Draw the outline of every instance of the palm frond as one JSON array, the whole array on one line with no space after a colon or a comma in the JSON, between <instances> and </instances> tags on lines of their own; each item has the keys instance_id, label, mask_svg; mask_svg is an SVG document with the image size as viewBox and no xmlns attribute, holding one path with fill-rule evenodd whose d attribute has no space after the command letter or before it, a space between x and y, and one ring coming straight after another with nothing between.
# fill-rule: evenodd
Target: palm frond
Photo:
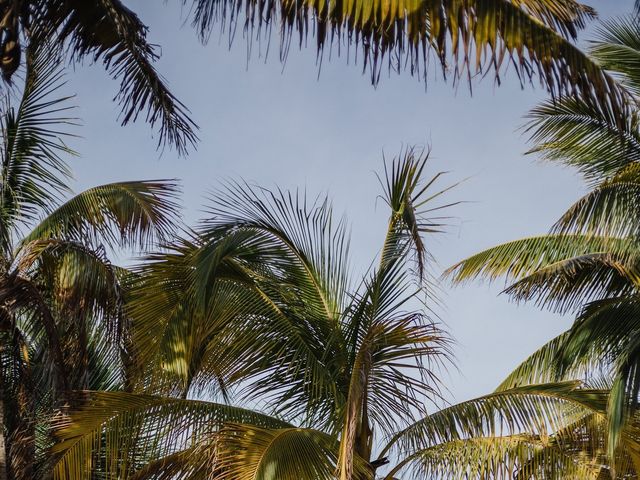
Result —
<instances>
[{"instance_id":1,"label":"palm frond","mask_svg":"<svg viewBox=\"0 0 640 480\"><path fill-rule=\"evenodd\" d=\"M523 433L543 435L551 431L558 431L586 416L596 413L604 418L607 402L607 391L580 388L580 382L573 381L525 385L497 392L448 407L425 417L403 430L391 439L384 451L385 454L395 447L403 456L409 456L420 450L443 443L467 438L519 434Z\"/></svg>"},{"instance_id":2,"label":"palm frond","mask_svg":"<svg viewBox=\"0 0 640 480\"><path fill-rule=\"evenodd\" d=\"M364 67L369 69L373 83L377 83L384 64L399 72L406 63L411 73L426 78L429 60L432 55L436 57L446 74L451 74L455 81L494 70L496 81L510 63L523 83L537 75L544 86L557 96L577 93L604 110L621 111L624 95L611 77L569 40L596 14L592 9L573 0L551 2L547 0L494 0L488 1L430 0L426 1L404 0L394 3L386 3L380 0L367 0L337 3L325 0L314 0L298 3L287 0L231 1L193 0L193 20L203 40L207 39L215 23L229 24L230 40L238 22L243 22L250 39L277 21L280 26L280 56L285 59L295 31L301 46L310 34L315 35L318 54L321 58L325 49L345 44L361 50Z\"/></svg>"},{"instance_id":3,"label":"palm frond","mask_svg":"<svg viewBox=\"0 0 640 480\"><path fill-rule=\"evenodd\" d=\"M534 145L528 153L535 153L545 160L562 163L578 169L591 184L598 184L619 172L622 168L640 160L640 135L638 113L634 109L623 118L615 117L591 104L574 98L565 98L558 101L543 102L530 111L525 129Z\"/></svg>"},{"instance_id":4,"label":"palm frond","mask_svg":"<svg viewBox=\"0 0 640 480\"><path fill-rule=\"evenodd\" d=\"M625 238L612 238L575 234L551 234L526 238L509 242L490 248L459 262L446 270L444 276L457 284L477 279L482 278L492 281L500 277L504 277L506 281L520 280L542 269L571 259L600 254L612 254L619 255L620 260L625 259L631 262L636 256L637 250L636 243L633 239Z\"/></svg>"},{"instance_id":5,"label":"palm frond","mask_svg":"<svg viewBox=\"0 0 640 480\"><path fill-rule=\"evenodd\" d=\"M540 435L520 434L489 437L472 438L442 443L419 451L405 464L415 477L451 479L470 478L496 479L569 478L599 480L604 465L595 462L594 457L583 452L566 451L562 446ZM391 479L391 474L385 478Z\"/></svg>"},{"instance_id":6,"label":"palm frond","mask_svg":"<svg viewBox=\"0 0 640 480\"><path fill-rule=\"evenodd\" d=\"M640 330L640 301L636 295L615 299L608 299L592 302L586 305L582 313L576 320L569 333L559 357L561 368L567 369L586 360L599 362L610 367L613 380L608 410L609 426L608 448L610 452L617 447L622 433L622 429L630 414L631 408L637 405L638 392L640 392L640 371L637 359L640 352L639 334Z\"/></svg>"},{"instance_id":7,"label":"palm frond","mask_svg":"<svg viewBox=\"0 0 640 480\"><path fill-rule=\"evenodd\" d=\"M631 15L624 17L610 19L603 22L598 29L598 37L590 49L591 55L606 69L612 71L623 85L636 95L640 94L640 21L636 16Z\"/></svg>"},{"instance_id":8,"label":"palm frond","mask_svg":"<svg viewBox=\"0 0 640 480\"><path fill-rule=\"evenodd\" d=\"M152 462L168 457L194 445L206 445L214 440L214 435L227 423L249 424L265 428L290 428L290 425L271 417L247 410L227 405L168 397L141 395L118 392L85 392L73 401L79 406L58 420L55 432L58 442L53 448L53 452L58 455L53 477L57 480L81 478L99 473L105 478L128 478Z\"/></svg>"},{"instance_id":9,"label":"palm frond","mask_svg":"<svg viewBox=\"0 0 640 480\"><path fill-rule=\"evenodd\" d=\"M155 243L165 241L174 232L177 222L177 205L175 201L177 186L173 181L158 180L154 181L138 181L114 183L91 188L77 195L53 211L36 226L23 240L23 244L39 239L56 238L88 242L94 245L123 246L137 247L142 249Z\"/></svg>"},{"instance_id":10,"label":"palm frond","mask_svg":"<svg viewBox=\"0 0 640 480\"><path fill-rule=\"evenodd\" d=\"M2 142L2 197L2 240L4 249L10 247L10 231L18 223L33 221L41 211L47 211L68 189L67 185L71 175L67 165L62 158L62 154L75 154L64 144L64 138L70 135L65 129L74 123L74 119L63 116L72 108L69 104L69 97L56 96L64 83L59 65L59 54L45 43L38 48L30 47L27 52L27 69L23 93L18 107L13 109L8 96L5 101L5 111L1 120Z\"/></svg>"},{"instance_id":11,"label":"palm frond","mask_svg":"<svg viewBox=\"0 0 640 480\"><path fill-rule=\"evenodd\" d=\"M296 480L303 479L334 480L338 447L336 438L316 430L292 427L276 429L267 429L245 424L227 424L216 439L216 450L219 472L216 478L223 480L239 480L268 479ZM360 461L361 471L365 464Z\"/></svg>"},{"instance_id":12,"label":"palm frond","mask_svg":"<svg viewBox=\"0 0 640 480\"><path fill-rule=\"evenodd\" d=\"M534 301L541 307L560 313L580 310L585 302L606 298L620 297L634 293L640 279L637 258L631 254L626 257L607 253L594 253L559 261L540 268L533 273L519 280L503 291L517 301Z\"/></svg>"},{"instance_id":13,"label":"palm frond","mask_svg":"<svg viewBox=\"0 0 640 480\"><path fill-rule=\"evenodd\" d=\"M136 15L119 0L101 0L89 3L85 2L72 3L62 0L50 1L36 9L34 23L40 26L42 35L56 35L59 42L66 42L72 58L79 60L86 56L93 56L94 60L101 60L110 74L121 83L116 99L121 106L121 123L126 125L142 116L153 126L159 125L159 146L170 145L183 155L197 140L196 132L197 127L190 117L187 109L169 90L165 82L155 69L154 64L158 57L156 50L146 39L147 28Z\"/></svg>"}]
</instances>

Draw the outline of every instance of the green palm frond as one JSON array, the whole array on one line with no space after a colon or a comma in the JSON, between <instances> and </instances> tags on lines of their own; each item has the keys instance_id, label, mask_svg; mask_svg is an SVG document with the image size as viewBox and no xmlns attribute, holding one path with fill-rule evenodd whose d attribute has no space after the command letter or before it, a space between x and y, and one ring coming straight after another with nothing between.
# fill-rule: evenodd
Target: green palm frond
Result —
<instances>
[{"instance_id":1,"label":"green palm frond","mask_svg":"<svg viewBox=\"0 0 640 480\"><path fill-rule=\"evenodd\" d=\"M293 480L306 479L331 480L335 478L334 474L336 466L338 443L334 437L316 430L292 427L276 429L267 429L245 424L227 424L216 439L216 451L219 468L216 478L223 480L251 480L255 479L274 480ZM360 462L360 469L364 471L364 463Z\"/></svg>"},{"instance_id":2,"label":"green palm frond","mask_svg":"<svg viewBox=\"0 0 640 480\"><path fill-rule=\"evenodd\" d=\"M550 433L563 431L568 427L590 421L594 415L604 422L607 402L607 391L583 389L578 381L566 382L526 385L501 391L445 408L418 421L393 437L381 455L386 454L393 450L397 451L402 460L392 471L387 478L409 465L419 463L423 453L427 455L440 453L446 455L447 446L469 448L467 457L460 456L459 461L468 462L467 468L493 468L500 472L506 465L501 462L522 461L531 458L531 446L517 442L511 452L513 458L506 457L493 466L476 461L484 455L482 447L478 450L472 448L475 443L482 444L482 440L505 436L522 441L523 437L540 439L539 445L549 438ZM450 468L462 468L462 464L440 464L439 469L443 472L448 472ZM492 446L501 446L498 439ZM423 467L431 467L428 462ZM433 461L442 462L442 458ZM499 456L500 451L493 453Z\"/></svg>"},{"instance_id":3,"label":"green palm frond","mask_svg":"<svg viewBox=\"0 0 640 480\"><path fill-rule=\"evenodd\" d=\"M638 261L635 255L621 256L608 253L593 253L558 261L538 269L533 273L519 280L504 290L506 294L518 301L535 301L538 306L560 313L573 312L577 311L588 301L614 297L620 297L634 293L638 285L639 276Z\"/></svg>"},{"instance_id":4,"label":"green palm frond","mask_svg":"<svg viewBox=\"0 0 640 480\"><path fill-rule=\"evenodd\" d=\"M500 277L504 277L506 281L520 280L543 269L568 260L600 254L615 254L630 262L637 257L637 243L632 239L600 237L587 235L573 234L551 234L512 241L490 248L457 263L445 271L444 276L456 283L461 283L481 278L493 281Z\"/></svg>"},{"instance_id":5,"label":"green palm frond","mask_svg":"<svg viewBox=\"0 0 640 480\"><path fill-rule=\"evenodd\" d=\"M442 443L416 453L411 459L408 469L415 477L451 479L470 478L493 479L512 479L556 478L601 480L600 475L604 466L595 462L592 456L573 455L558 445L538 435L519 434L519 435L473 438Z\"/></svg>"},{"instance_id":6,"label":"green palm frond","mask_svg":"<svg viewBox=\"0 0 640 480\"><path fill-rule=\"evenodd\" d=\"M488 1L432 0L425 1L407 0L389 3L379 0L363 0L339 3L323 0L310 0L297 4L288 0L230 1L194 0L192 4L193 20L204 40L208 38L214 24L230 22L230 35L234 30L233 25L244 20L251 39L274 21L281 23L281 58L285 59L295 32L301 46L309 34L314 35L319 55L336 44L346 43L361 49L364 66L370 70L373 83L377 83L384 65L399 72L406 62L411 73L426 78L429 58L434 55L442 66L444 75L451 75L455 81L494 70L497 81L508 64L513 66L522 82L538 76L544 86L557 95L576 92L603 109L619 113L624 96L613 80L595 63L569 40L596 14L592 9L574 0L551 1L545 0L492 0ZM235 12L245 11L244 19Z\"/></svg>"},{"instance_id":7,"label":"green palm frond","mask_svg":"<svg viewBox=\"0 0 640 480\"><path fill-rule=\"evenodd\" d=\"M525 129L535 146L528 153L534 153L546 160L562 163L578 169L590 183L597 184L619 172L623 168L640 160L640 135L638 113L634 110L624 117L613 116L589 103L570 98L566 98L559 101L544 102L530 111Z\"/></svg>"},{"instance_id":8,"label":"green palm frond","mask_svg":"<svg viewBox=\"0 0 640 480\"><path fill-rule=\"evenodd\" d=\"M605 68L615 73L620 82L636 95L640 94L640 23L637 17L632 15L603 21L598 30L598 38L593 44L590 50L591 55Z\"/></svg>"},{"instance_id":9,"label":"green palm frond","mask_svg":"<svg viewBox=\"0 0 640 480\"><path fill-rule=\"evenodd\" d=\"M120 86L116 99L121 107L121 124L126 125L143 115L146 122L159 127L159 146L170 145L183 155L197 140L196 132L197 126L190 118L188 109L170 92L164 80L155 70L154 63L159 57L155 47L146 40L147 28L133 11L128 8L119 0L104 0L72 3L62 0L50 0L37 7L32 22L39 27L38 35L55 38L57 42L66 46L72 59L78 62L88 56L101 61L113 78L120 81ZM40 40L36 35L35 43Z\"/></svg>"},{"instance_id":10,"label":"green palm frond","mask_svg":"<svg viewBox=\"0 0 640 480\"><path fill-rule=\"evenodd\" d=\"M67 184L70 178L70 172L67 165L61 157L62 154L74 154L63 141L69 134L65 130L75 119L64 117L71 108L68 97L55 97L63 84L62 74L59 64L59 57L54 49L44 45L38 49L29 49L27 53L27 69L23 94L19 105L14 110L7 96L4 104L5 108L1 122L2 148L0 153L2 157L2 189L1 196L3 249L7 249L10 243L10 231L18 223L25 223L34 220L41 211L48 211L52 202L59 200L61 194L68 192Z\"/></svg>"},{"instance_id":11,"label":"green palm frond","mask_svg":"<svg viewBox=\"0 0 640 480\"><path fill-rule=\"evenodd\" d=\"M177 208L176 200L177 186L174 181L157 180L153 181L138 181L114 183L91 188L75 196L53 211L45 218L22 240L23 244L32 241L51 237L88 242L94 245L120 246L144 248L167 239L175 231Z\"/></svg>"},{"instance_id":12,"label":"green palm frond","mask_svg":"<svg viewBox=\"0 0 640 480\"><path fill-rule=\"evenodd\" d=\"M82 478L94 471L101 471L104 478L128 478L150 463L166 458L194 445L208 446L214 439L214 434L227 424L248 424L264 428L290 428L291 426L277 419L248 410L221 404L175 398L132 394L121 392L85 392L75 399L77 407L57 422L55 432L58 442L53 449L57 459L54 469L54 478L58 480Z\"/></svg>"},{"instance_id":13,"label":"green palm frond","mask_svg":"<svg viewBox=\"0 0 640 480\"><path fill-rule=\"evenodd\" d=\"M581 362L576 362L569 367L560 365L563 351L571 332L565 332L550 340L527 358L510 373L497 388L496 391L502 391L530 384L540 384L575 378L583 378L588 372L592 378L593 373L599 368L592 358L586 358Z\"/></svg>"},{"instance_id":14,"label":"green palm frond","mask_svg":"<svg viewBox=\"0 0 640 480\"><path fill-rule=\"evenodd\" d=\"M610 452L618 445L623 427L632 410L637 404L638 392L640 392L640 365L637 360L640 349L639 337L640 327L640 301L636 295L615 299L607 299L588 303L569 331L563 347L559 354L559 363L562 369L568 369L586 361L598 362L602 365L608 365L613 379L608 411L609 417L609 430L608 447Z\"/></svg>"},{"instance_id":15,"label":"green palm frond","mask_svg":"<svg viewBox=\"0 0 640 480\"><path fill-rule=\"evenodd\" d=\"M550 383L525 385L497 392L448 407L425 417L398 433L388 444L385 453L395 448L407 455L429 446L445 442L471 437L494 436L508 432L541 434L549 429L556 431L584 416L595 412L604 415L607 403L607 391L582 389L580 381L567 381Z\"/></svg>"},{"instance_id":16,"label":"green palm frond","mask_svg":"<svg viewBox=\"0 0 640 480\"><path fill-rule=\"evenodd\" d=\"M266 242L270 237L274 249L273 256L288 252L282 261L291 264L279 266L292 277L288 280L297 286L305 297L305 302L317 303L318 315L335 320L344 308L344 296L350 285L347 272L348 264L348 244L344 220L336 222L333 217L332 207L327 198L308 199L305 193L297 192L272 191L244 184L231 182L211 199L212 203L207 212L210 219L204 223L201 236L213 238L220 233L235 229L255 230L265 236L263 248L268 248Z\"/></svg>"},{"instance_id":17,"label":"green palm frond","mask_svg":"<svg viewBox=\"0 0 640 480\"><path fill-rule=\"evenodd\" d=\"M640 226L635 223L635 214L638 209L638 197L640 193L640 163L632 163L621 170L610 179L597 186L568 209L554 226L553 230L560 233L577 233L591 236L612 237L636 237L640 231Z\"/></svg>"}]
</instances>

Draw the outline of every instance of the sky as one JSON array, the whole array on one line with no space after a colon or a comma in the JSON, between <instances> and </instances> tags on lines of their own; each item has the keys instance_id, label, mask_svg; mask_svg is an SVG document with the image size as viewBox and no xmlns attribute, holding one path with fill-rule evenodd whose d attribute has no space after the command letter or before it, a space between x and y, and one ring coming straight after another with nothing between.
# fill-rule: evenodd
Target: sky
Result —
<instances>
[{"instance_id":1,"label":"sky","mask_svg":"<svg viewBox=\"0 0 640 480\"><path fill-rule=\"evenodd\" d=\"M81 138L71 144L82 155L72 161L76 191L114 181L177 177L182 182L185 221L192 224L202 217L207 195L224 179L241 178L267 187L302 188L313 195L327 192L337 213L347 215L351 226L352 259L356 273L364 271L378 252L385 232L387 210L375 197L381 192L375 172L381 172L383 154L390 159L405 146L418 145L431 148L430 172L448 171L443 186L466 179L447 195L449 200L465 202L451 208L448 233L425 239L437 263L431 267L436 273L471 254L506 241L542 233L585 191L580 179L573 171L523 155L528 145L521 129L527 111L547 96L541 88L521 87L514 73L506 75L500 88L488 77L474 85L472 96L464 85L456 90L432 69L428 88L407 73L384 77L375 89L359 66L348 65L344 57L324 62L319 79L314 49L292 50L284 67L274 53L266 60L255 55L247 61L246 43L239 35L231 49L214 34L206 47L200 43L177 0L165 2L125 1L149 27L149 39L162 47L158 67L176 96L187 105L200 128L197 149L182 159L169 149L159 154L152 130L142 122L122 128L117 122L118 108L112 101L118 86L99 66L79 65L68 77L68 89L76 93L77 115L82 119ZM459 401L491 392L516 365L541 345L570 326L572 319L541 311L530 305L516 305L500 294L503 284L474 283L460 287L441 286L439 316L456 342L454 349L457 368L442 374L450 401ZM631 11L633 0L590 1L604 19Z\"/></svg>"}]
</instances>

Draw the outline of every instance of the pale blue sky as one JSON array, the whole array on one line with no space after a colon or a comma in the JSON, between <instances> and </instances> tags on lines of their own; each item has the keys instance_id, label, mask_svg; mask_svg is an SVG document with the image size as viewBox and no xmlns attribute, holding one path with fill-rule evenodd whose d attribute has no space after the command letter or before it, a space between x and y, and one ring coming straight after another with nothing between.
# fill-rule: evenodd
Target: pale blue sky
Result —
<instances>
[{"instance_id":1,"label":"pale blue sky","mask_svg":"<svg viewBox=\"0 0 640 480\"><path fill-rule=\"evenodd\" d=\"M185 220L196 221L205 196L222 178L239 177L267 186L304 187L311 193L329 192L337 212L347 214L352 226L352 254L356 269L365 270L383 239L386 209L374 200L380 190L374 173L382 168L382 151L390 158L404 145L431 145L433 171L448 170L450 182L471 177L448 197L469 202L453 208L453 226L447 235L426 239L440 265L436 271L486 247L519 237L543 233L583 190L579 178L570 170L538 162L522 155L527 148L524 137L517 131L523 116L545 93L538 88L521 89L515 75L507 75L501 88L488 78L476 85L472 98L463 84L457 93L433 69L428 89L407 74L385 78L375 90L359 66L347 65L342 57L324 63L319 81L313 49L291 52L283 73L275 51L266 63L256 55L247 63L245 42L239 37L231 50L214 35L208 47L201 46L190 26L182 23L179 2L126 1L150 27L150 41L161 45L163 57L158 66L176 95L191 109L194 120L201 126L199 148L185 159L168 150L160 157L148 127L142 123L121 129L116 123L117 107L110 101L118 88L99 67L79 68L69 76L69 88L77 92L82 139L73 145L83 156L72 163L77 179L75 190L110 181L150 178L180 178L184 189ZM500 286L473 285L443 290L441 316L458 343L455 349L460 374L452 370L445 380L451 391L451 399L456 401L490 392L511 369L540 345L569 326L571 319L539 311L532 306L516 306L499 294ZM591 1L604 18L629 11L634 0Z\"/></svg>"}]
</instances>

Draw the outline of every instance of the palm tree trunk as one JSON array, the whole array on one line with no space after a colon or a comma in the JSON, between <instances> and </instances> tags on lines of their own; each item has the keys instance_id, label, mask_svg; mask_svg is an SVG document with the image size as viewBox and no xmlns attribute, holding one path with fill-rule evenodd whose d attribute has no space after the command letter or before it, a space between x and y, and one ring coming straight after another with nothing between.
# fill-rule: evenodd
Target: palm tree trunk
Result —
<instances>
[{"instance_id":1,"label":"palm tree trunk","mask_svg":"<svg viewBox=\"0 0 640 480\"><path fill-rule=\"evenodd\" d=\"M7 473L7 455L5 443L5 439L4 416L4 406L3 391L0 377L0 480L8 480Z\"/></svg>"},{"instance_id":2,"label":"palm tree trunk","mask_svg":"<svg viewBox=\"0 0 640 480\"><path fill-rule=\"evenodd\" d=\"M0 368L0 480L8 480L7 471L7 454L5 440L5 420L4 409L5 411L4 396L5 392L4 388L3 375ZM0 354L3 346L0 343Z\"/></svg>"}]
</instances>

